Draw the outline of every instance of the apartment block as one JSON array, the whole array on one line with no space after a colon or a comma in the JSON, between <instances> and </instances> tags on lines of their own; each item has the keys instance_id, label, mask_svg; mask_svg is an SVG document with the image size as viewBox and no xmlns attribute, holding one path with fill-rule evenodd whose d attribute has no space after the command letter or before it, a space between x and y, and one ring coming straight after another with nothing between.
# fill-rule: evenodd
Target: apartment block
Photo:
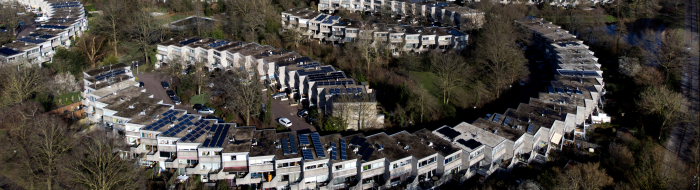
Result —
<instances>
[{"instance_id":1,"label":"apartment block","mask_svg":"<svg viewBox=\"0 0 700 190\"><path fill-rule=\"evenodd\" d=\"M39 21L39 26L27 36L17 39L11 43L3 44L0 48L0 64L8 64L28 62L34 64L50 61L58 46L69 47L72 39L76 36L81 36L88 27L87 17L80 1L46 0L18 0L20 4L32 9L39 8L43 11L40 13L49 18Z\"/></svg>"},{"instance_id":2,"label":"apartment block","mask_svg":"<svg viewBox=\"0 0 700 190\"><path fill-rule=\"evenodd\" d=\"M284 29L289 30L295 30L305 37L327 43L338 44L355 42L359 40L370 40L374 46L383 45L387 45L395 55L401 52L425 52L431 50L445 51L449 49L462 49L466 48L468 41L468 34L465 33L454 27L427 27L393 24L386 24L369 21L359 21L351 20L316 12L307 8L295 8L282 12L282 24ZM458 13L448 11L449 14L458 17L445 20L447 20L459 22L461 16L456 16ZM461 10L459 7L453 10Z\"/></svg>"}]
</instances>

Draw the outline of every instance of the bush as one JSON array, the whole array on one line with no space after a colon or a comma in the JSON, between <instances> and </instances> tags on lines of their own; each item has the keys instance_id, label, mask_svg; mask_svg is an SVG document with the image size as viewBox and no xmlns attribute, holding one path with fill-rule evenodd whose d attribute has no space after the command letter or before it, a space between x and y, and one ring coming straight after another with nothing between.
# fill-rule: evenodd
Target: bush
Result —
<instances>
[{"instance_id":1,"label":"bush","mask_svg":"<svg viewBox=\"0 0 700 190\"><path fill-rule=\"evenodd\" d=\"M285 131L288 129L286 127L279 124L278 123L276 129L279 133L281 131Z\"/></svg>"},{"instance_id":2,"label":"bush","mask_svg":"<svg viewBox=\"0 0 700 190\"><path fill-rule=\"evenodd\" d=\"M234 115L231 113L226 113L224 119L225 117L224 121L227 123L229 123L234 120Z\"/></svg>"},{"instance_id":3,"label":"bush","mask_svg":"<svg viewBox=\"0 0 700 190\"><path fill-rule=\"evenodd\" d=\"M208 104L210 96L206 93L203 93L199 95L192 96L189 101L192 104L200 104L204 105Z\"/></svg>"}]
</instances>

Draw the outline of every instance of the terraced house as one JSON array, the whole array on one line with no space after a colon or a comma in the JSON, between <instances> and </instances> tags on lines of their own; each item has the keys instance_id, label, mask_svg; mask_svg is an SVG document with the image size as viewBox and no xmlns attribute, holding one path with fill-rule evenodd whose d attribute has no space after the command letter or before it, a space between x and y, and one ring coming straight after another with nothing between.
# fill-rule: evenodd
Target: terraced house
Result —
<instances>
[{"instance_id":1,"label":"terraced house","mask_svg":"<svg viewBox=\"0 0 700 190\"><path fill-rule=\"evenodd\" d=\"M362 40L369 41L375 46L386 45L393 53L397 55L401 52L414 52L418 53L432 50L443 51L451 49L462 49L466 48L469 35L456 28L452 27L427 27L396 24L387 24L368 21L360 21L345 19L327 14L316 12L307 8L294 8L287 11L282 12L282 25L285 30L296 30L305 37L327 43L335 44L350 43Z\"/></svg>"},{"instance_id":2,"label":"terraced house","mask_svg":"<svg viewBox=\"0 0 700 190\"><path fill-rule=\"evenodd\" d=\"M373 90L366 84L357 83L354 79L348 77L343 71L337 70L332 66L323 64L309 58L300 55L295 52L288 52L265 45L260 45L256 43L247 43L210 38L188 37L176 37L162 43L158 44L157 62L156 67L171 66L178 62L187 65L197 62L203 63L207 70L228 70L232 69L245 70L252 77L257 75L261 81L271 84L279 90L288 93L289 97L302 103L317 107L328 114L334 114L333 107L337 107L341 102L332 101L341 96L364 97L372 97L363 99L344 99L353 102L363 102L367 104L376 103ZM383 126L383 115L377 115L376 107L367 107L363 109L345 113L350 114L347 122L352 125L350 129L358 130L357 126L364 126L379 127Z\"/></svg>"},{"instance_id":3,"label":"terraced house","mask_svg":"<svg viewBox=\"0 0 700 190\"><path fill-rule=\"evenodd\" d=\"M26 7L39 8L43 11L41 14L47 15L49 19L41 20L35 30L28 35L16 40L11 43L5 44L0 47L0 64L26 63L35 64L50 61L58 46L69 47L71 44L71 40L82 35L84 31L88 29L88 23L83 6L80 1L48 0L17 0Z\"/></svg>"}]
</instances>

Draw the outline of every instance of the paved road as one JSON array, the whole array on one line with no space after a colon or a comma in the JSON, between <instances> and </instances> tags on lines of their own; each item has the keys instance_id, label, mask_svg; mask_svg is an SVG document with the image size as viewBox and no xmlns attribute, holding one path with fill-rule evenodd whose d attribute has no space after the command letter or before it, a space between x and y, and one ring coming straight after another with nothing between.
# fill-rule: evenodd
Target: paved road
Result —
<instances>
[{"instance_id":1,"label":"paved road","mask_svg":"<svg viewBox=\"0 0 700 190\"><path fill-rule=\"evenodd\" d=\"M680 123L674 127L667 143L667 152L665 158L668 161L675 156L679 156L681 159L688 160L692 157L690 147L693 143L693 138L696 134L695 128L699 125L695 122L698 117L699 86L700 80L699 76L698 57L699 48L698 45L698 4L693 0L687 0L686 5L685 17L684 24L685 24L684 33L688 55L685 59L684 73L681 81L682 93L688 100L687 104L682 107L687 110L691 118L689 121Z\"/></svg>"},{"instance_id":2,"label":"paved road","mask_svg":"<svg viewBox=\"0 0 700 190\"><path fill-rule=\"evenodd\" d=\"M307 123L301 118L296 115L298 111L302 109L302 105L295 106L291 106L289 100L283 101L280 99L273 99L271 103L272 105L271 109L272 111L272 117L277 124L277 119L284 117L289 119L292 123L291 130L295 131L299 131L312 132L317 131L314 127ZM263 102L266 102L267 96L263 96Z\"/></svg>"},{"instance_id":3,"label":"paved road","mask_svg":"<svg viewBox=\"0 0 700 190\"><path fill-rule=\"evenodd\" d=\"M161 87L160 82L163 81L167 81L171 84L170 79L162 76L160 76L154 72L151 73L133 75L137 77L139 82L144 82L144 88L146 88L146 92L154 95L154 97L152 98L164 100L163 101L164 104L170 104L174 105L172 101L166 93L166 90ZM188 111L188 113L197 113L191 106L181 105L175 105L175 109L183 109Z\"/></svg>"}]
</instances>

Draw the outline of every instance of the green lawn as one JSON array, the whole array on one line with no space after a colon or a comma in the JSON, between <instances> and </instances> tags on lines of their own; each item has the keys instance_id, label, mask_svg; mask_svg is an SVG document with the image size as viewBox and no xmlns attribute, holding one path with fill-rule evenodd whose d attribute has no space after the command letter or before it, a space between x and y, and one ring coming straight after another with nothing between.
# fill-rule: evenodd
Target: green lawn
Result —
<instances>
[{"instance_id":1,"label":"green lawn","mask_svg":"<svg viewBox=\"0 0 700 190\"><path fill-rule=\"evenodd\" d=\"M55 105L58 106L68 105L78 101L80 101L81 97L80 96L80 92L72 92L74 93L63 94L59 96L54 98Z\"/></svg>"},{"instance_id":2,"label":"green lawn","mask_svg":"<svg viewBox=\"0 0 700 190\"><path fill-rule=\"evenodd\" d=\"M436 81L437 80L433 73L429 72L410 72L410 77L414 80L420 85L421 85L432 94L436 95L440 94L438 90L435 86L434 81Z\"/></svg>"},{"instance_id":3,"label":"green lawn","mask_svg":"<svg viewBox=\"0 0 700 190\"><path fill-rule=\"evenodd\" d=\"M89 12L90 11L96 11L95 7L93 6L95 5L87 5L83 7L85 8L84 9Z\"/></svg>"}]
</instances>

